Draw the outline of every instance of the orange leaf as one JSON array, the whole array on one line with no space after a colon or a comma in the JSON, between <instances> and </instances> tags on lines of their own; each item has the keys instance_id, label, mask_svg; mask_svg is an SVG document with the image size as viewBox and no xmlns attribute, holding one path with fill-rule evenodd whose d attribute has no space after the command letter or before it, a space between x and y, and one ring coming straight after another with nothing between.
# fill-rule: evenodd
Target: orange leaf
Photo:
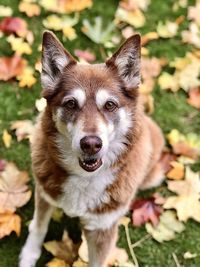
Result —
<instances>
[{"instance_id":1,"label":"orange leaf","mask_svg":"<svg viewBox=\"0 0 200 267\"><path fill-rule=\"evenodd\" d=\"M8 235L9 235L14 231L19 237L21 230L21 219L18 215L8 212L6 213L0 214L0 239Z\"/></svg>"},{"instance_id":2,"label":"orange leaf","mask_svg":"<svg viewBox=\"0 0 200 267\"><path fill-rule=\"evenodd\" d=\"M25 2L21 1L23 2L20 2L19 6L19 10L22 12L23 12L29 17L37 16L40 15L41 10L39 6L36 4Z\"/></svg>"},{"instance_id":3,"label":"orange leaf","mask_svg":"<svg viewBox=\"0 0 200 267\"><path fill-rule=\"evenodd\" d=\"M26 61L19 56L16 55L12 57L4 57L0 58L0 80L2 80L6 81L21 74L22 73L24 68L25 68L26 62Z\"/></svg>"},{"instance_id":4,"label":"orange leaf","mask_svg":"<svg viewBox=\"0 0 200 267\"><path fill-rule=\"evenodd\" d=\"M170 163L173 168L167 173L167 176L169 179L180 180L184 178L184 166L183 164L176 161L173 161Z\"/></svg>"},{"instance_id":5,"label":"orange leaf","mask_svg":"<svg viewBox=\"0 0 200 267\"><path fill-rule=\"evenodd\" d=\"M188 103L194 107L198 109L200 109L200 88L192 88L189 92L189 98L187 100Z\"/></svg>"}]
</instances>

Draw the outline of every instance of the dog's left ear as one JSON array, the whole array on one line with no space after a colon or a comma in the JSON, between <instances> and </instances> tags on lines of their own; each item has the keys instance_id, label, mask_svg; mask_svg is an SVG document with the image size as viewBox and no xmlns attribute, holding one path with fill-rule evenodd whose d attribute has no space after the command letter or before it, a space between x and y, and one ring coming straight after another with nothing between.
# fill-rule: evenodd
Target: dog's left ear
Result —
<instances>
[{"instance_id":1,"label":"dog's left ear","mask_svg":"<svg viewBox=\"0 0 200 267\"><path fill-rule=\"evenodd\" d=\"M106 61L106 65L111 68L117 68L118 74L123 82L125 87L126 91L131 93L132 89L138 88L138 87L140 83L140 78L141 46L141 39L139 34L137 34L127 39L125 42L119 49L111 58Z\"/></svg>"}]
</instances>

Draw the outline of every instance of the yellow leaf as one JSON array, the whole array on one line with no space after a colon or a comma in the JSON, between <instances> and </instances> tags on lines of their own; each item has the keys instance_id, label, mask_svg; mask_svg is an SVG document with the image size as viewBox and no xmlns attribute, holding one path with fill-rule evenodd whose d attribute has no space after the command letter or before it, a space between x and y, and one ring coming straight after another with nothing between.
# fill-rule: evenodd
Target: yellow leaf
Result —
<instances>
[{"instance_id":1,"label":"yellow leaf","mask_svg":"<svg viewBox=\"0 0 200 267\"><path fill-rule=\"evenodd\" d=\"M55 258L49 262L44 266L49 267L70 267L70 265L68 264L63 260L56 258Z\"/></svg>"},{"instance_id":2,"label":"yellow leaf","mask_svg":"<svg viewBox=\"0 0 200 267\"><path fill-rule=\"evenodd\" d=\"M124 217L121 218L119 222L119 224L124 226L128 226L128 225L130 222L131 221L129 217L124 216Z\"/></svg>"},{"instance_id":3,"label":"yellow leaf","mask_svg":"<svg viewBox=\"0 0 200 267\"><path fill-rule=\"evenodd\" d=\"M88 264L84 262L79 258L79 259L74 262L73 263L72 267L88 267Z\"/></svg>"},{"instance_id":4,"label":"yellow leaf","mask_svg":"<svg viewBox=\"0 0 200 267\"><path fill-rule=\"evenodd\" d=\"M164 205L165 210L166 209L176 209L178 218L181 221L186 221L190 218L192 218L197 221L200 222L200 203L199 199L200 191L200 173L194 173L188 166L186 169L185 180L179 181L169 181L168 184L168 189L173 192L177 194L177 196L172 196L168 198L167 199Z\"/></svg>"},{"instance_id":5,"label":"yellow leaf","mask_svg":"<svg viewBox=\"0 0 200 267\"><path fill-rule=\"evenodd\" d=\"M19 10L20 12L24 12L28 17L31 17L40 15L41 10L39 6L37 4L25 2L26 1L21 1L19 5Z\"/></svg>"},{"instance_id":6,"label":"yellow leaf","mask_svg":"<svg viewBox=\"0 0 200 267\"><path fill-rule=\"evenodd\" d=\"M63 29L63 33L65 37L66 37L70 40L73 40L77 37L75 29L71 27L64 27Z\"/></svg>"},{"instance_id":7,"label":"yellow leaf","mask_svg":"<svg viewBox=\"0 0 200 267\"><path fill-rule=\"evenodd\" d=\"M10 35L7 39L7 41L11 44L12 50L16 52L16 53L20 55L25 54L26 54L30 55L32 52L32 50L29 44L23 41L23 38L17 37L13 36L15 35Z\"/></svg>"},{"instance_id":8,"label":"yellow leaf","mask_svg":"<svg viewBox=\"0 0 200 267\"><path fill-rule=\"evenodd\" d=\"M47 106L47 102L45 98L40 98L42 99L37 99L35 102L35 106L38 111L41 112L44 110L45 110L46 106Z\"/></svg>"},{"instance_id":9,"label":"yellow leaf","mask_svg":"<svg viewBox=\"0 0 200 267\"><path fill-rule=\"evenodd\" d=\"M4 144L6 148L9 148L11 146L12 136L7 132L9 131L5 130L4 129L2 139Z\"/></svg>"},{"instance_id":10,"label":"yellow leaf","mask_svg":"<svg viewBox=\"0 0 200 267\"><path fill-rule=\"evenodd\" d=\"M164 72L159 76L158 80L158 83L160 87L160 88L164 90L169 89L174 92L178 91L180 87L177 80L176 81L176 77L166 72Z\"/></svg>"},{"instance_id":11,"label":"yellow leaf","mask_svg":"<svg viewBox=\"0 0 200 267\"><path fill-rule=\"evenodd\" d=\"M167 178L176 180L180 180L184 178L184 165L182 163L174 161L173 161L169 164L173 167L167 174Z\"/></svg>"},{"instance_id":12,"label":"yellow leaf","mask_svg":"<svg viewBox=\"0 0 200 267\"><path fill-rule=\"evenodd\" d=\"M10 7L6 6L0 5L0 17L11 17L13 12L13 11Z\"/></svg>"},{"instance_id":13,"label":"yellow leaf","mask_svg":"<svg viewBox=\"0 0 200 267\"><path fill-rule=\"evenodd\" d=\"M87 8L90 8L92 5L92 0L67 0L69 1L65 1L65 3L64 8L65 12L69 13L74 12L79 12Z\"/></svg>"},{"instance_id":14,"label":"yellow leaf","mask_svg":"<svg viewBox=\"0 0 200 267\"><path fill-rule=\"evenodd\" d=\"M21 219L18 215L8 212L4 213L0 213L0 239L11 234L13 231L19 236L21 231Z\"/></svg>"},{"instance_id":15,"label":"yellow leaf","mask_svg":"<svg viewBox=\"0 0 200 267\"><path fill-rule=\"evenodd\" d=\"M11 162L7 162L5 167L3 171L0 173L0 213L3 213L8 211L11 212L15 212L16 208L24 206L30 199L31 195L31 191L29 189L27 185L28 180L29 182L29 177L27 172L23 171L19 171L15 164Z\"/></svg>"},{"instance_id":16,"label":"yellow leaf","mask_svg":"<svg viewBox=\"0 0 200 267\"><path fill-rule=\"evenodd\" d=\"M178 24L176 22L166 21L164 25L163 22L159 22L157 26L157 32L160 37L165 38L169 38L173 37L177 34L178 28Z\"/></svg>"},{"instance_id":17,"label":"yellow leaf","mask_svg":"<svg viewBox=\"0 0 200 267\"><path fill-rule=\"evenodd\" d=\"M17 77L18 81L19 79L19 86L22 87L29 87L29 88L33 86L36 82L37 81L35 77L33 76L34 72L33 68L28 66L26 67L25 67L22 74L18 76Z\"/></svg>"},{"instance_id":18,"label":"yellow leaf","mask_svg":"<svg viewBox=\"0 0 200 267\"><path fill-rule=\"evenodd\" d=\"M115 20L117 24L122 21L123 22L125 22L137 28L144 26L145 22L145 17L141 10L140 9L136 9L132 11L128 11L120 7L119 7L116 12L115 16L116 20Z\"/></svg>"},{"instance_id":19,"label":"yellow leaf","mask_svg":"<svg viewBox=\"0 0 200 267\"><path fill-rule=\"evenodd\" d=\"M61 221L63 217L64 213L62 209L56 208L53 213L52 215L52 219L57 222L61 222Z\"/></svg>"}]
</instances>

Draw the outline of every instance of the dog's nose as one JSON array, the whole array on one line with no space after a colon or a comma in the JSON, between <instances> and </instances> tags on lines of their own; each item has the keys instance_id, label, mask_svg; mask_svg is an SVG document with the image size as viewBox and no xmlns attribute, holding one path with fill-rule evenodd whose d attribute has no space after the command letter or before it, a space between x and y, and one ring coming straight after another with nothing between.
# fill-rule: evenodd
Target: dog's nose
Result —
<instances>
[{"instance_id":1,"label":"dog's nose","mask_svg":"<svg viewBox=\"0 0 200 267\"><path fill-rule=\"evenodd\" d=\"M89 155L93 155L97 153L101 150L102 146L102 141L99 137L95 136L87 136L83 138L80 141L80 146L83 152Z\"/></svg>"}]
</instances>

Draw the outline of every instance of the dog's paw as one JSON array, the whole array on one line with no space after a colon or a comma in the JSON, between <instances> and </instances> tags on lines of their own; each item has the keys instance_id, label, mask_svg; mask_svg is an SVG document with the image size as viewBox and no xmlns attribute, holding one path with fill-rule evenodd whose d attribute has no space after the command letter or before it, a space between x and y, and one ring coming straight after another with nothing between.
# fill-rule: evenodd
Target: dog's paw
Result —
<instances>
[{"instance_id":1,"label":"dog's paw","mask_svg":"<svg viewBox=\"0 0 200 267\"><path fill-rule=\"evenodd\" d=\"M35 267L36 263L39 258L41 254L41 249L34 249L34 250L30 248L29 248L26 246L24 246L21 252L19 259L19 267Z\"/></svg>"}]
</instances>

